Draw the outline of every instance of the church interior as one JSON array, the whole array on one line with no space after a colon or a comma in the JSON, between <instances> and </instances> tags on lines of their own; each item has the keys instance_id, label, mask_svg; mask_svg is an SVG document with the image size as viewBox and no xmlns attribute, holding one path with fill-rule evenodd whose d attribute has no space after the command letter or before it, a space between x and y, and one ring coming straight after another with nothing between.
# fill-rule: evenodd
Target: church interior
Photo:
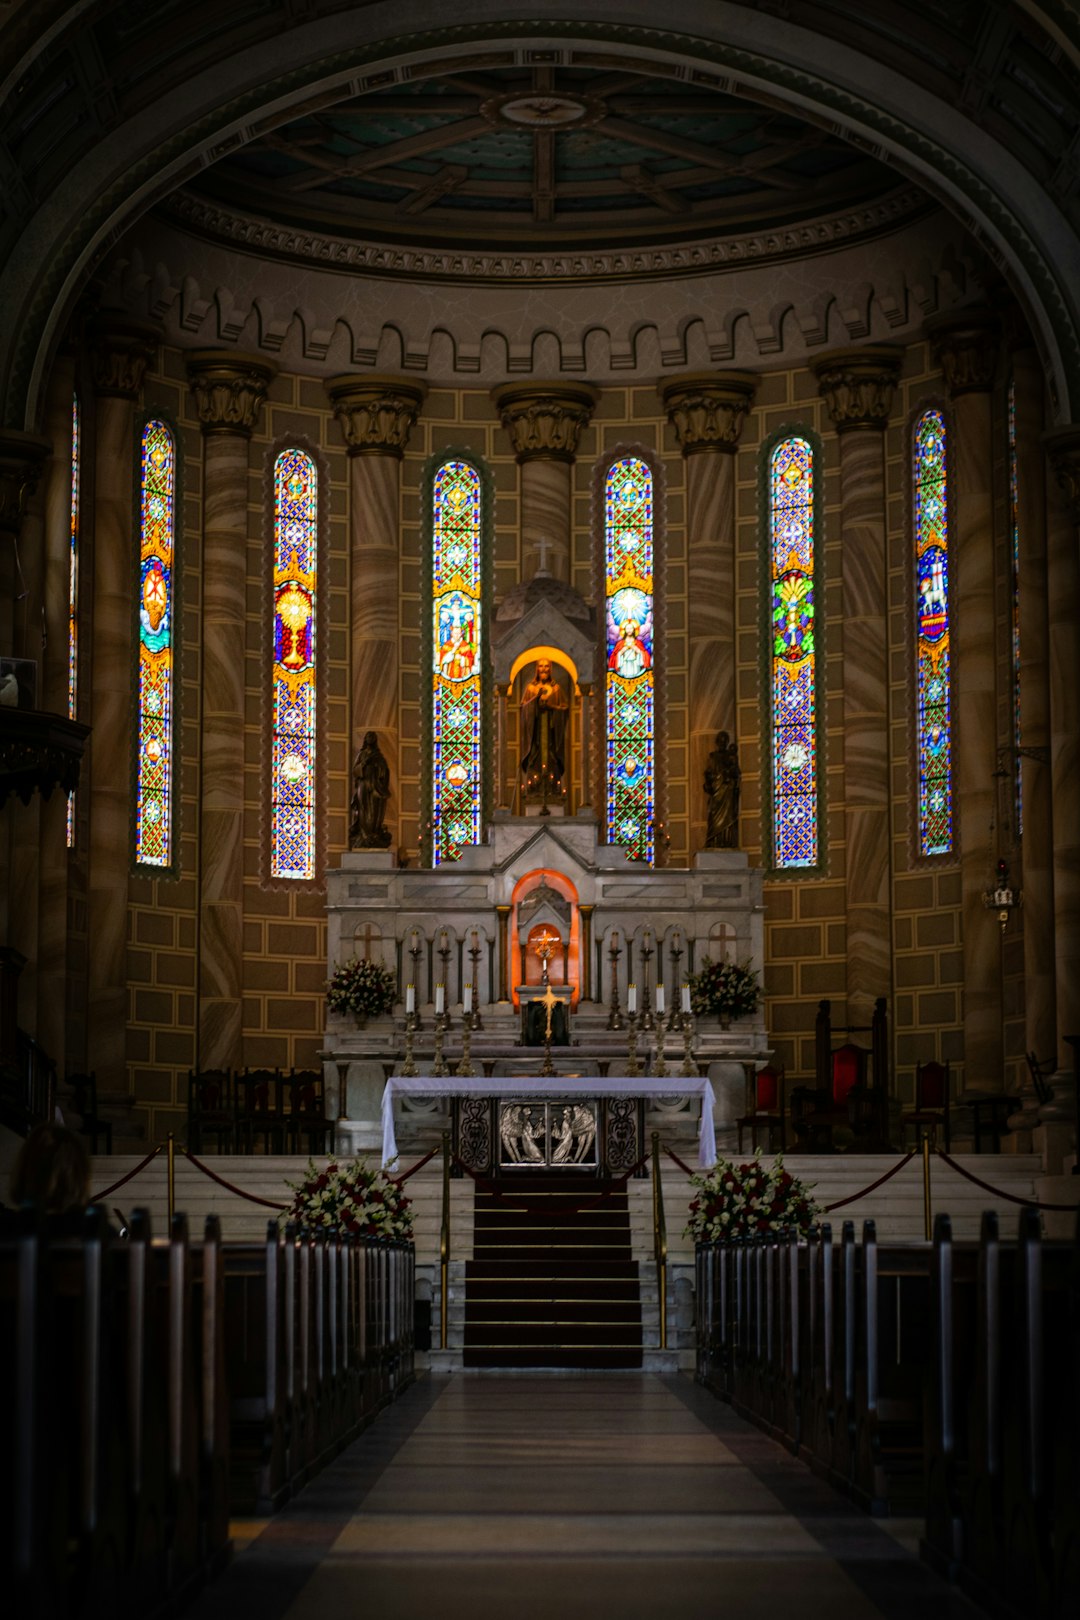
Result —
<instances>
[{"instance_id":1,"label":"church interior","mask_svg":"<svg viewBox=\"0 0 1080 1620\"><path fill-rule=\"evenodd\" d=\"M0 402L0 1329L6 1356L0 1509L22 1614L334 1616L386 1601L404 1615L763 1615L783 1600L807 1615L1064 1617L1079 1602L1080 1276L1080 13L1067 4L687 0L674 20L646 0L425 3L10 0L0 7ZM28 1192L35 1140L75 1164L80 1197ZM744 1190L714 1227L729 1164Z\"/></svg>"}]
</instances>

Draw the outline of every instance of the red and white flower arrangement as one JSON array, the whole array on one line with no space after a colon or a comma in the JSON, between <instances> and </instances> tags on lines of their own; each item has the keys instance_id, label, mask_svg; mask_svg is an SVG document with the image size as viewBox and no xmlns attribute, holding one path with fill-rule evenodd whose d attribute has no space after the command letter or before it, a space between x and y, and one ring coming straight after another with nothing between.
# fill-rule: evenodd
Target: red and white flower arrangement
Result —
<instances>
[{"instance_id":1,"label":"red and white flower arrangement","mask_svg":"<svg viewBox=\"0 0 1080 1620\"><path fill-rule=\"evenodd\" d=\"M374 1169L361 1158L341 1165L332 1157L322 1169L309 1158L307 1178L301 1182L285 1182L294 1193L293 1202L281 1217L282 1222L294 1222L304 1231L338 1231L349 1235L380 1238L411 1239L413 1230L411 1202L400 1186L380 1169Z\"/></svg>"},{"instance_id":2,"label":"red and white flower arrangement","mask_svg":"<svg viewBox=\"0 0 1080 1620\"><path fill-rule=\"evenodd\" d=\"M806 1233L821 1212L806 1184L785 1169L780 1154L769 1165L762 1162L759 1148L752 1160L739 1164L721 1158L709 1173L691 1177L696 1193L690 1205L688 1224L684 1233L698 1242L711 1242L791 1231Z\"/></svg>"},{"instance_id":3,"label":"red and white flower arrangement","mask_svg":"<svg viewBox=\"0 0 1080 1620\"><path fill-rule=\"evenodd\" d=\"M688 982L691 993L691 1005L695 1016L712 1013L728 1019L749 1015L757 1010L761 995L759 978L749 961L741 964L727 961L714 962L706 956L698 973L689 976Z\"/></svg>"},{"instance_id":4,"label":"red and white flower arrangement","mask_svg":"<svg viewBox=\"0 0 1080 1620\"><path fill-rule=\"evenodd\" d=\"M396 979L388 968L369 960L353 958L337 967L327 984L327 1002L332 1012L340 1014L351 1013L358 1016L377 1016L391 1011L396 998Z\"/></svg>"}]
</instances>

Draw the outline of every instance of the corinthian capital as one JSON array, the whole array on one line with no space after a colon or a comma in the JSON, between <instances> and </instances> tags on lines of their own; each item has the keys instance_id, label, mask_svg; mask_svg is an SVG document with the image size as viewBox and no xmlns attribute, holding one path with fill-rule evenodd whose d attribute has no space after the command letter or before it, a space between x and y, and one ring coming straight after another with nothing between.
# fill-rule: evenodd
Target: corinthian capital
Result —
<instances>
[{"instance_id":1,"label":"corinthian capital","mask_svg":"<svg viewBox=\"0 0 1080 1620\"><path fill-rule=\"evenodd\" d=\"M968 393L989 391L993 384L996 372L1000 334L1000 322L995 314L987 310L970 309L935 317L925 324L935 357L942 368L952 398Z\"/></svg>"},{"instance_id":2,"label":"corinthian capital","mask_svg":"<svg viewBox=\"0 0 1080 1620\"><path fill-rule=\"evenodd\" d=\"M883 431L888 423L894 392L903 358L903 349L892 345L869 345L826 352L810 362L835 429L840 433L855 431Z\"/></svg>"},{"instance_id":3,"label":"corinthian capital","mask_svg":"<svg viewBox=\"0 0 1080 1620\"><path fill-rule=\"evenodd\" d=\"M587 384L532 382L507 384L492 390L492 398L503 426L509 435L519 463L535 460L574 462L581 432L588 425L599 398L598 392Z\"/></svg>"},{"instance_id":4,"label":"corinthian capital","mask_svg":"<svg viewBox=\"0 0 1080 1620\"><path fill-rule=\"evenodd\" d=\"M1043 440L1055 478L1064 495L1074 522L1080 524L1080 426L1075 424L1046 433Z\"/></svg>"},{"instance_id":5,"label":"corinthian capital","mask_svg":"<svg viewBox=\"0 0 1080 1620\"><path fill-rule=\"evenodd\" d=\"M44 460L51 450L49 442L18 430L8 429L0 433L0 534L18 536L28 499L36 487Z\"/></svg>"},{"instance_id":6,"label":"corinthian capital","mask_svg":"<svg viewBox=\"0 0 1080 1620\"><path fill-rule=\"evenodd\" d=\"M739 371L718 371L703 373L691 373L672 378L659 385L658 390L684 455L707 453L735 453L746 416L753 402L759 380L757 374Z\"/></svg>"},{"instance_id":7,"label":"corinthian capital","mask_svg":"<svg viewBox=\"0 0 1080 1620\"><path fill-rule=\"evenodd\" d=\"M369 373L341 376L327 380L327 391L350 455L377 455L402 459L411 432L428 391L426 384L389 375Z\"/></svg>"},{"instance_id":8,"label":"corinthian capital","mask_svg":"<svg viewBox=\"0 0 1080 1620\"><path fill-rule=\"evenodd\" d=\"M249 438L257 423L260 410L266 398L268 386L277 373L277 365L260 357L233 350L198 350L189 352L185 357L188 376L203 433L207 436L225 433Z\"/></svg>"},{"instance_id":9,"label":"corinthian capital","mask_svg":"<svg viewBox=\"0 0 1080 1620\"><path fill-rule=\"evenodd\" d=\"M147 369L155 360L161 335L160 329L151 323L137 320L122 315L103 312L89 326L88 335L94 387L99 396L135 400L138 396Z\"/></svg>"}]
</instances>

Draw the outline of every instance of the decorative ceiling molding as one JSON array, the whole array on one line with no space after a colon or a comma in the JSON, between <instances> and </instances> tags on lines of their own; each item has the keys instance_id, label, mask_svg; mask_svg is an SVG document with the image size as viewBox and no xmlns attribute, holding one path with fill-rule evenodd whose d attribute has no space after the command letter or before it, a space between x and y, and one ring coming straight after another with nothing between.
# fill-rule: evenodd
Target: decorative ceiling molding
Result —
<instances>
[{"instance_id":1,"label":"decorative ceiling molding","mask_svg":"<svg viewBox=\"0 0 1080 1620\"><path fill-rule=\"evenodd\" d=\"M761 264L819 253L895 230L934 211L936 206L919 187L904 185L874 203L807 220L782 229L650 247L604 251L543 252L526 249L509 253L398 247L289 227L180 191L163 203L159 211L203 237L291 263L314 264L344 273L466 282L574 283L599 279L642 280L688 275L749 263Z\"/></svg>"}]
</instances>

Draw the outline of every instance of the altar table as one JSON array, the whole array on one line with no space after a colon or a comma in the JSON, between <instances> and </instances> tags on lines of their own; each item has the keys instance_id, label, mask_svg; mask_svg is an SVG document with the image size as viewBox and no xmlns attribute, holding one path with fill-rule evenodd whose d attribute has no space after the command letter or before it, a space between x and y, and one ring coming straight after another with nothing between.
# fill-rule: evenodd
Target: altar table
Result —
<instances>
[{"instance_id":1,"label":"altar table","mask_svg":"<svg viewBox=\"0 0 1080 1620\"><path fill-rule=\"evenodd\" d=\"M698 1166L707 1171L716 1163L715 1132L713 1121L715 1097L710 1080L702 1077L655 1077L631 1078L579 1076L571 1077L522 1076L496 1079L480 1077L472 1079L450 1075L444 1077L422 1076L411 1077L393 1076L386 1083L382 1099L383 1167L391 1165L398 1158L393 1109L394 1096L429 1096L542 1098L547 1097L623 1097L678 1096L701 1097Z\"/></svg>"}]
</instances>

